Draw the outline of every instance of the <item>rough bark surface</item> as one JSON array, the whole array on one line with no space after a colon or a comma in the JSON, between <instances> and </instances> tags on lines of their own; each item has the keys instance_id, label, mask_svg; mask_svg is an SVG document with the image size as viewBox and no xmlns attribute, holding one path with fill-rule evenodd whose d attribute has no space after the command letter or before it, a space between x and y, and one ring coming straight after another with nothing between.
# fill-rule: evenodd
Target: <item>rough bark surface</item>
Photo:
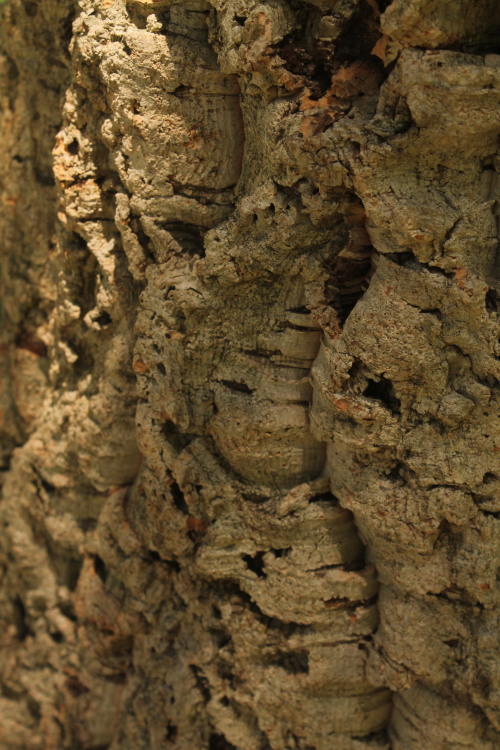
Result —
<instances>
[{"instance_id":1,"label":"rough bark surface","mask_svg":"<svg viewBox=\"0 0 500 750\"><path fill-rule=\"evenodd\" d=\"M0 8L0 171L2 267L1 393L2 483L0 550L0 747L9 750L492 750L500 745L499 608L498 312L499 268L500 9L496 0L310 0L184 0L7 0Z\"/></svg>"}]
</instances>

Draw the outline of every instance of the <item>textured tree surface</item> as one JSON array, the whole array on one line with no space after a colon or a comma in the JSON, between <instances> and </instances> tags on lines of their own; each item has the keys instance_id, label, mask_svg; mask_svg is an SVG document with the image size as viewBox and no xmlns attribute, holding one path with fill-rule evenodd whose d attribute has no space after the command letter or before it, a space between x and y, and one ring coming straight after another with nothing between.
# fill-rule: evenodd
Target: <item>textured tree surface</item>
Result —
<instances>
[{"instance_id":1,"label":"textured tree surface","mask_svg":"<svg viewBox=\"0 0 500 750\"><path fill-rule=\"evenodd\" d=\"M500 56L500 6L496 0L210 0L6 0L0 8L1 391L0 616L0 748L12 750L494 750L500 746L499 601L500 496L498 367Z\"/></svg>"}]
</instances>

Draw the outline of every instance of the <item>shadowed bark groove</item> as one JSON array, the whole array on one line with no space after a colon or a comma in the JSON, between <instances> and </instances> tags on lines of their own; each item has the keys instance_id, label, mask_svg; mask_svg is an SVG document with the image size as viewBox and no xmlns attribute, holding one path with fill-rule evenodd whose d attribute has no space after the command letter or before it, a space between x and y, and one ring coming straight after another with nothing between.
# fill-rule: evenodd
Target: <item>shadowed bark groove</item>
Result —
<instances>
[{"instance_id":1,"label":"shadowed bark groove","mask_svg":"<svg viewBox=\"0 0 500 750\"><path fill-rule=\"evenodd\" d=\"M499 10L493 0L471 5L450 0L321 0L260 3L254 0L82 0L78 2L7 0L0 8L0 189L2 200L2 486L0 550L0 745L7 750L376 750L495 750L500 738L497 671L499 495L495 418L498 414L498 154L500 77Z\"/></svg>"}]
</instances>

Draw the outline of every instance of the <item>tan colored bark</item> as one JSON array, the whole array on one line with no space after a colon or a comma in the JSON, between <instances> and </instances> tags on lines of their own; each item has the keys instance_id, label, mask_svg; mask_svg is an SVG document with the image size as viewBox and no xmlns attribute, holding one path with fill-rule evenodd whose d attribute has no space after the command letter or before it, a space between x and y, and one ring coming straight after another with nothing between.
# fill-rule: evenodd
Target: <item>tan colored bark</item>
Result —
<instances>
[{"instance_id":1,"label":"tan colored bark","mask_svg":"<svg viewBox=\"0 0 500 750\"><path fill-rule=\"evenodd\" d=\"M500 17L494 0L471 4L429 0L318 0L312 3L250 0L82 0L74 6L57 0L8 0L0 11L2 259L2 456L0 638L0 746L5 749L180 750L495 750L500 738L498 662L498 346L498 160L500 57L496 54Z\"/></svg>"}]
</instances>

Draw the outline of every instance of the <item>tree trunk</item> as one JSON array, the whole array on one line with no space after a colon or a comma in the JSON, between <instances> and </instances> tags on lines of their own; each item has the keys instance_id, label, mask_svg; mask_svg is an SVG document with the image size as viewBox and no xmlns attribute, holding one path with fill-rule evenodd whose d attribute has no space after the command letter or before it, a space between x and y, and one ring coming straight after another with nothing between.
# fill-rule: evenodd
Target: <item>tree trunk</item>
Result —
<instances>
[{"instance_id":1,"label":"tree trunk","mask_svg":"<svg viewBox=\"0 0 500 750\"><path fill-rule=\"evenodd\" d=\"M498 235L500 99L500 7L497 1L417 0L183 0L4 0L0 10L0 168L2 263L1 399L2 485L0 552L0 747L5 750L494 750L500 746L500 683L498 665L499 452L498 437Z\"/></svg>"}]
</instances>

